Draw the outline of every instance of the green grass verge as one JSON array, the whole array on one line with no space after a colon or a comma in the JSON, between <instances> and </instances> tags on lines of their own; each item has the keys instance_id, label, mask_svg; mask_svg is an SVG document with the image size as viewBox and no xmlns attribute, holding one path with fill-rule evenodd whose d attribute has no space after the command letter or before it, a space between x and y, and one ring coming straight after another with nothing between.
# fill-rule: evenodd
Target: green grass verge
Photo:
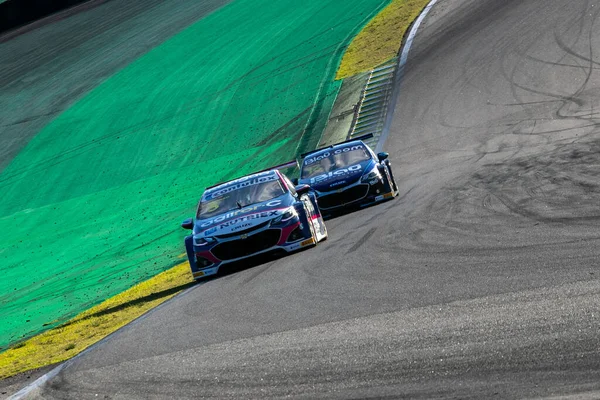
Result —
<instances>
[{"instance_id":1,"label":"green grass verge","mask_svg":"<svg viewBox=\"0 0 600 400\"><path fill-rule=\"evenodd\" d=\"M336 79L341 79L370 70L394 57L398 54L403 37L410 25L418 16L423 8L428 4L430 0L394 0L369 22L361 32L357 35L349 46L344 56L337 72Z\"/></svg>"},{"instance_id":2,"label":"green grass verge","mask_svg":"<svg viewBox=\"0 0 600 400\"><path fill-rule=\"evenodd\" d=\"M89 308L169 268L183 248L184 233L178 225L181 220L191 215L205 186L287 161L317 144L341 83L333 80L344 49L360 29L389 2L385 0L277 0L237 0L192 25L110 77L41 130L0 174L0 322L0 350L59 325Z\"/></svg>"},{"instance_id":3,"label":"green grass verge","mask_svg":"<svg viewBox=\"0 0 600 400\"><path fill-rule=\"evenodd\" d=\"M32 338L14 345L6 351L0 354L0 380L19 373L64 361L79 353L98 341L142 315L146 312L193 284L189 270L189 264L186 262L141 283L118 295L88 310L62 325Z\"/></svg>"},{"instance_id":4,"label":"green grass verge","mask_svg":"<svg viewBox=\"0 0 600 400\"><path fill-rule=\"evenodd\" d=\"M301 15L290 4L282 5L256 21L244 10L224 10L205 26L192 27L108 81L45 130L1 179L7 182L17 179L21 190L13 190L0 206L0 224L11 228L12 235L4 238L0 259L11 261L5 271L4 304L12 306L0 311L0 315L17 321L21 332L33 332L57 327L19 343L0 354L0 379L68 359L169 298L191 284L188 264L182 264L121 293L63 323L66 315L161 271L172 262L173 249L181 247L181 234L176 226L180 218L190 211L203 185L286 159L313 145L311 133L320 132L340 86L333 82L338 51L385 2L352 0L342 6L334 1L304 3ZM381 41L380 25L375 18L352 44ZM232 32L215 37L211 31L231 19L239 21L245 39ZM206 161L220 166L219 176L196 174ZM25 271L36 271L24 287L15 284ZM38 316L28 310L32 297L43 312ZM33 256L50 266L47 275ZM390 19L390 5L378 18ZM257 1L239 1L235 3L256 6ZM269 36L273 42L267 45L260 38ZM198 65L213 65L213 69L198 69ZM73 244L74 236L87 239ZM40 245L21 251L32 242ZM30 318L39 325L29 328ZM63 307L58 311L47 304Z\"/></svg>"}]
</instances>

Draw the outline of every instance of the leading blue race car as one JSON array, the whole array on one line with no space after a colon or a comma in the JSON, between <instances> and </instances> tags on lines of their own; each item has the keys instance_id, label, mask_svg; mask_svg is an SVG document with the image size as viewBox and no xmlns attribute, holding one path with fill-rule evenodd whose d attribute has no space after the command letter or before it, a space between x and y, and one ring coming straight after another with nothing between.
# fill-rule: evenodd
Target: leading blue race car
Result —
<instances>
[{"instance_id":1,"label":"leading blue race car","mask_svg":"<svg viewBox=\"0 0 600 400\"><path fill-rule=\"evenodd\" d=\"M377 154L362 141L374 136L370 134L359 137L308 153L302 155L303 159L300 171L299 184L308 184L316 194L319 207L324 214L329 215L344 211L351 207L364 207L382 201L392 199L398 195L398 188L394 179L387 153L382 152Z\"/></svg>"},{"instance_id":2,"label":"leading blue race car","mask_svg":"<svg viewBox=\"0 0 600 400\"><path fill-rule=\"evenodd\" d=\"M312 246L327 238L327 231L317 204L316 198L307 184L295 187L289 179L276 168L290 167L289 163L268 170L253 174L208 188L204 191L197 209L196 217L185 220L182 224L183 228L192 230L192 234L185 238L185 246L193 277L197 280L209 276L217 274L221 266L260 254L276 252L288 253Z\"/></svg>"}]
</instances>

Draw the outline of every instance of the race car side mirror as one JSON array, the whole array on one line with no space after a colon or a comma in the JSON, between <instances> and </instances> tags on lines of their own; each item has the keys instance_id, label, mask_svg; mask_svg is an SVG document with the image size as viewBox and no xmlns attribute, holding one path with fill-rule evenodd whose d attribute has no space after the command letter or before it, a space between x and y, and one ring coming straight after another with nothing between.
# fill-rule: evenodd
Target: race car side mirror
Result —
<instances>
[{"instance_id":1,"label":"race car side mirror","mask_svg":"<svg viewBox=\"0 0 600 400\"><path fill-rule=\"evenodd\" d=\"M188 218L181 223L181 227L185 229L189 229L189 230L193 229L194 226L194 222L192 218Z\"/></svg>"},{"instance_id":2,"label":"race car side mirror","mask_svg":"<svg viewBox=\"0 0 600 400\"><path fill-rule=\"evenodd\" d=\"M379 161L381 162L385 160L389 157L389 154L385 152L381 152L377 154Z\"/></svg>"},{"instance_id":3,"label":"race car side mirror","mask_svg":"<svg viewBox=\"0 0 600 400\"><path fill-rule=\"evenodd\" d=\"M298 195L301 196L308 193L310 190L310 186L305 184L303 184L295 187L295 189Z\"/></svg>"},{"instance_id":4,"label":"race car side mirror","mask_svg":"<svg viewBox=\"0 0 600 400\"><path fill-rule=\"evenodd\" d=\"M292 182L296 187L298 184L298 178L293 178L292 181Z\"/></svg>"}]
</instances>

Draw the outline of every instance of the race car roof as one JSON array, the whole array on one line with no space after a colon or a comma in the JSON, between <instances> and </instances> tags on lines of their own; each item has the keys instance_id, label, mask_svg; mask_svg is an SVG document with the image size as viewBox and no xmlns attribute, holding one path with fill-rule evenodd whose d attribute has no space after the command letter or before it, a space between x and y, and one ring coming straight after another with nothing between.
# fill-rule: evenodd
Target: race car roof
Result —
<instances>
[{"instance_id":1,"label":"race car roof","mask_svg":"<svg viewBox=\"0 0 600 400\"><path fill-rule=\"evenodd\" d=\"M276 170L268 170L266 171L262 171L244 176L230 181L220 183L212 186L205 189L205 194L242 183L247 182L254 182L259 183L261 178L267 181L279 179L279 177Z\"/></svg>"},{"instance_id":2,"label":"race car roof","mask_svg":"<svg viewBox=\"0 0 600 400\"><path fill-rule=\"evenodd\" d=\"M363 135L352 138L345 141L330 145L326 147L319 148L309 152L301 154L301 158L305 158L306 156L322 152L322 151L351 143L366 140L374 137L374 135L370 133L370 134Z\"/></svg>"},{"instance_id":3,"label":"race car roof","mask_svg":"<svg viewBox=\"0 0 600 400\"><path fill-rule=\"evenodd\" d=\"M223 182L210 186L205 189L205 192L214 189L218 188L222 186L227 186L238 181L242 180L246 180L250 179L255 176L264 175L270 173L276 174L275 170L278 170L288 168L297 168L298 164L297 160L293 160L288 162L261 170L230 181Z\"/></svg>"}]
</instances>

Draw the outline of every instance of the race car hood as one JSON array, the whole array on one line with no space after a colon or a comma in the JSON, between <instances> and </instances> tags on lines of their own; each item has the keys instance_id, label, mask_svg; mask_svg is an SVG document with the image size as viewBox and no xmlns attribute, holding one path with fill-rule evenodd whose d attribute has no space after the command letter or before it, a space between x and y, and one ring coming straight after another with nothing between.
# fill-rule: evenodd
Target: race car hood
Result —
<instances>
[{"instance_id":1,"label":"race car hood","mask_svg":"<svg viewBox=\"0 0 600 400\"><path fill-rule=\"evenodd\" d=\"M286 209L293 205L294 199L288 194L286 194L271 200L254 204L248 206L237 210L231 210L225 213L211 217L207 219L196 219L193 231L194 235L209 236L216 236L229 234L249 229L264 223L273 219L284 213Z\"/></svg>"},{"instance_id":2,"label":"race car hood","mask_svg":"<svg viewBox=\"0 0 600 400\"><path fill-rule=\"evenodd\" d=\"M299 180L299 184L308 184L314 189L320 192L327 192L356 183L366 173L371 171L375 164L374 160L365 160L365 161L343 168L338 169L325 174L318 175L308 179L303 179Z\"/></svg>"}]
</instances>

